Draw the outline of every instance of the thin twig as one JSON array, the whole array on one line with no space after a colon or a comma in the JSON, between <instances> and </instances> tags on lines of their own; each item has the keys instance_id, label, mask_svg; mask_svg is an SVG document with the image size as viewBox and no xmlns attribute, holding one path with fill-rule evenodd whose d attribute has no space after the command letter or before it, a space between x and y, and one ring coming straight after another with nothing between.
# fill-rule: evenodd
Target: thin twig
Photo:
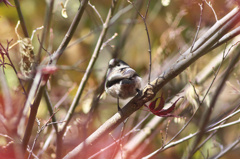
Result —
<instances>
[{"instance_id":1,"label":"thin twig","mask_svg":"<svg viewBox=\"0 0 240 159\"><path fill-rule=\"evenodd\" d=\"M40 60L41 56L41 52L43 47L43 45L47 39L49 32L49 30L52 18L53 7L54 5L54 0L49 0L51 1L46 1L47 7L45 14L44 27L42 33L41 40L38 41L41 41L41 47L39 47L38 53L36 57L36 63L38 64ZM48 53L47 50L46 52Z\"/></svg>"},{"instance_id":2,"label":"thin twig","mask_svg":"<svg viewBox=\"0 0 240 159\"><path fill-rule=\"evenodd\" d=\"M6 50L0 42L0 45L2 49L3 51L4 49L5 54L7 57L9 61L11 66L13 69L15 73L22 88L25 96L27 99L27 93L23 85L22 80L18 77L18 73L10 57L8 52L9 50L9 44L10 44L12 40L11 41L7 41L8 45L7 43L7 47Z\"/></svg>"},{"instance_id":3,"label":"thin twig","mask_svg":"<svg viewBox=\"0 0 240 159\"><path fill-rule=\"evenodd\" d=\"M100 49L101 52L105 46L109 44L108 43L114 39L118 34L116 32L114 35L105 42L103 43Z\"/></svg>"},{"instance_id":4,"label":"thin twig","mask_svg":"<svg viewBox=\"0 0 240 159\"><path fill-rule=\"evenodd\" d=\"M190 80L189 82L192 86L194 90L196 97L197 95L198 104L201 105L203 101L201 102L198 94L196 89L194 85Z\"/></svg>"},{"instance_id":5,"label":"thin twig","mask_svg":"<svg viewBox=\"0 0 240 159\"><path fill-rule=\"evenodd\" d=\"M40 26L42 27L39 27L34 30L33 31L30 39L31 39L32 42L34 35L36 31L44 28L44 26Z\"/></svg>"},{"instance_id":6,"label":"thin twig","mask_svg":"<svg viewBox=\"0 0 240 159\"><path fill-rule=\"evenodd\" d=\"M229 76L232 69L237 62L240 55L240 50L235 56L231 62L227 70L218 86L213 96L209 107L206 113L202 119L200 127L200 132L197 137L194 141L193 145L188 156L188 158L190 158L192 157L194 153L193 153L198 144L201 140L204 134L205 128L209 120L211 114L215 105L216 101L222 90L225 82Z\"/></svg>"},{"instance_id":7,"label":"thin twig","mask_svg":"<svg viewBox=\"0 0 240 159\"><path fill-rule=\"evenodd\" d=\"M220 29L225 27L225 28L229 25L225 25L228 23L230 25L234 20L239 13L238 14L239 9L240 8L236 7L229 13L221 19L214 24L210 29L195 42L193 50L194 52L199 51L200 48L205 48L206 46L207 45L211 43L211 42L214 38L219 36L220 35L215 33L219 32L220 34L221 30ZM190 48L182 54L177 61L178 62L182 61L182 60L186 59L187 55L189 55L190 51ZM208 50L212 47L213 43L211 46L207 47L208 49L206 50ZM216 40L214 44L218 42ZM223 37L224 34L220 36ZM227 33L226 31L225 34Z\"/></svg>"},{"instance_id":8,"label":"thin twig","mask_svg":"<svg viewBox=\"0 0 240 159\"><path fill-rule=\"evenodd\" d=\"M62 98L55 104L54 109L58 109L58 108L67 98L71 92L76 86L76 83L73 83L71 88L68 89L68 90Z\"/></svg>"},{"instance_id":9,"label":"thin twig","mask_svg":"<svg viewBox=\"0 0 240 159\"><path fill-rule=\"evenodd\" d=\"M145 28L147 35L149 47L148 53L149 51L149 73L148 80L148 84L150 84L151 72L151 66L152 62L151 53L151 46L150 37L147 25L146 20L147 15L150 3L151 0L148 0L147 8L144 16L142 15L136 7L134 3L129 0L126 0L131 4L132 4L135 9L138 13L141 18L142 18L143 22L144 22Z\"/></svg>"},{"instance_id":10,"label":"thin twig","mask_svg":"<svg viewBox=\"0 0 240 159\"><path fill-rule=\"evenodd\" d=\"M223 58L222 57L222 60L220 64L212 81L205 94L202 100L203 101L198 102L201 104L199 106L191 117L188 121L175 136L167 143L159 149L148 155L144 157L146 159L152 157L158 153L163 151L165 146L166 146L171 142L186 128L193 118L198 111L200 107L204 101L208 94L212 86L215 81L218 74L223 63L223 62L225 59L224 57L227 57L225 56L224 55L225 55L226 45L225 48L222 54L223 54ZM229 53L232 48L231 46L229 50L228 51Z\"/></svg>"},{"instance_id":11,"label":"thin twig","mask_svg":"<svg viewBox=\"0 0 240 159\"><path fill-rule=\"evenodd\" d=\"M94 5L91 4L89 0L88 4L96 13L100 20L101 20L103 26L104 23L102 18L100 14Z\"/></svg>"},{"instance_id":12,"label":"thin twig","mask_svg":"<svg viewBox=\"0 0 240 159\"><path fill-rule=\"evenodd\" d=\"M235 141L225 148L224 150L217 154L218 155L213 158L215 159L219 159L220 158L228 152L237 145L240 141L240 137L238 137Z\"/></svg>"},{"instance_id":13,"label":"thin twig","mask_svg":"<svg viewBox=\"0 0 240 159\"><path fill-rule=\"evenodd\" d=\"M80 7L68 31L54 55L55 58L52 59L54 59L52 63L52 65L55 65L57 61L58 57L60 57L65 49L69 43L79 23L84 11L87 4L88 0L83 0L80 5ZM29 140L33 126L34 123L31 121L34 121L35 117L36 116L39 104L38 100L40 101L43 91L44 87L43 85L39 90L40 90L36 97L30 113L29 122L29 123L25 132L25 133L22 144L23 146L23 150L25 150ZM36 91L38 88L41 81L42 73L41 71L38 71L35 77L31 88L30 91L27 102L26 103L24 109L25 115L30 107L32 101ZM59 153L61 153L61 149L58 149L62 146L57 146L57 158L61 158ZM45 61L42 62L45 63ZM25 118L27 116L23 117Z\"/></svg>"},{"instance_id":14,"label":"thin twig","mask_svg":"<svg viewBox=\"0 0 240 159\"><path fill-rule=\"evenodd\" d=\"M27 146L31 135L34 123L35 120L34 120L37 114L37 112L42 96L43 92L45 88L45 86L41 86L38 93L37 92L36 98L34 102L31 107L30 114L28 121L27 126L25 130L25 131L22 143L22 150L25 151L26 151ZM22 116L22 122L25 121L26 116ZM21 122L21 120L19 124L20 126ZM34 93L35 95L35 92Z\"/></svg>"},{"instance_id":15,"label":"thin twig","mask_svg":"<svg viewBox=\"0 0 240 159\"><path fill-rule=\"evenodd\" d=\"M178 140L174 142L172 142L166 145L162 150L163 151L169 149L171 147L173 147L190 139L194 137L199 134L199 131L198 131L194 133L192 133L189 135ZM239 119L237 123L236 120L234 124L229 124L222 127L221 126L217 126L215 129L215 127L211 129L207 130L206 131L206 132L210 132L218 130L222 128L226 128L226 127L234 125L239 123L240 122ZM144 159L147 159L147 157L144 157Z\"/></svg>"},{"instance_id":16,"label":"thin twig","mask_svg":"<svg viewBox=\"0 0 240 159\"><path fill-rule=\"evenodd\" d=\"M56 118L55 114L53 110L52 104L48 93L45 87L44 91L43 95L44 93L44 98L46 102L47 107L51 117L52 117L52 122L56 122L57 121ZM57 134L58 130L58 126L54 124L53 126ZM56 108L55 110L57 110Z\"/></svg>"},{"instance_id":17,"label":"thin twig","mask_svg":"<svg viewBox=\"0 0 240 159\"><path fill-rule=\"evenodd\" d=\"M112 154L112 157L109 159L113 159L117 151L117 149L119 146L120 142L119 141L119 145L117 141L113 136L112 133L109 133L109 135L113 140L116 145L116 147Z\"/></svg>"},{"instance_id":18,"label":"thin twig","mask_svg":"<svg viewBox=\"0 0 240 159\"><path fill-rule=\"evenodd\" d=\"M29 36L25 22L22 12L20 6L19 0L14 0L16 8L18 13L19 19L21 23L22 29L25 37L29 37Z\"/></svg>"},{"instance_id":19,"label":"thin twig","mask_svg":"<svg viewBox=\"0 0 240 159\"><path fill-rule=\"evenodd\" d=\"M218 21L218 19L215 11L211 3L211 1L207 2L207 0L204 0L206 3L212 10L214 14L216 21Z\"/></svg>"},{"instance_id":20,"label":"thin twig","mask_svg":"<svg viewBox=\"0 0 240 159\"><path fill-rule=\"evenodd\" d=\"M197 29L197 31L194 38L190 51L191 54L193 50L193 48L195 43L200 29L202 18L204 6L204 4L203 0L202 0L202 4L198 4L200 8L200 18L199 23Z\"/></svg>"},{"instance_id":21,"label":"thin twig","mask_svg":"<svg viewBox=\"0 0 240 159\"><path fill-rule=\"evenodd\" d=\"M213 66L217 68L222 61L223 54L221 51L218 56L211 60L208 65L205 66L203 70L204 70L204 74L202 71L196 76L196 80L199 85L200 83L200 85L210 77L210 74L213 72L208 68ZM156 129L158 125L162 123L166 118L155 117L150 121L149 121L147 125L144 127L151 129ZM135 139L130 139L132 140L128 141L127 146L124 147L124 149L129 151L132 152L134 151L137 146L137 148L143 143L138 143L133 140ZM134 138L143 140L147 141L146 140L149 135L149 133L145 133L139 132L140 133L136 134ZM187 90L189 86L187 85L182 89L180 97L181 96L185 94L184 90ZM231 46L237 43L238 38L237 38L233 40L229 46ZM169 102L174 101L178 100L177 99L177 96L176 96ZM228 56L227 57L227 58L231 57L230 54L230 53L232 54L233 53L233 49L232 49ZM168 102L165 106L165 107L169 107L169 103ZM240 113L240 110L236 112L233 115ZM225 117L228 118L232 117L231 116L230 114L229 117ZM164 148L162 151L163 151L166 149ZM217 58L217 63L216 61ZM173 142L169 143L170 144ZM207 70L207 74L206 72ZM217 124L219 124L218 122ZM214 124L213 126L215 126ZM167 146L168 148L168 145Z\"/></svg>"},{"instance_id":22,"label":"thin twig","mask_svg":"<svg viewBox=\"0 0 240 159\"><path fill-rule=\"evenodd\" d=\"M36 120L38 124L38 129L37 134L33 142L33 144L29 154L28 159L30 159L31 155L32 155L33 149L39 136L40 136L40 133L48 126L52 124L56 124L60 122L58 122L50 123L50 122L55 114L60 110L58 108L58 110L54 112L45 124L41 127L40 126L40 122L36 117Z\"/></svg>"},{"instance_id":23,"label":"thin twig","mask_svg":"<svg viewBox=\"0 0 240 159\"><path fill-rule=\"evenodd\" d=\"M138 124L127 133L121 138L117 140L115 140L117 141L113 143L106 147L102 149L100 149L102 150L98 152L89 157L89 159L95 158L96 156L105 151L117 143L121 141L119 140L122 140L129 135L137 130L138 127L148 118L151 113L150 113L144 117Z\"/></svg>"},{"instance_id":24,"label":"thin twig","mask_svg":"<svg viewBox=\"0 0 240 159\"><path fill-rule=\"evenodd\" d=\"M73 22L72 22L70 27L69 27L68 31L65 36L58 48L56 52L52 54L52 60L53 60L52 64L56 64L56 63L58 59L63 53L65 49L66 49L71 39L72 38L79 23L81 18L82 18L83 13L87 5L88 1L89 0L83 0L80 4L80 8L79 8L77 13L75 17L74 18ZM49 61L50 60L46 58L46 60L43 60L42 64L43 64Z\"/></svg>"},{"instance_id":25,"label":"thin twig","mask_svg":"<svg viewBox=\"0 0 240 159\"><path fill-rule=\"evenodd\" d=\"M69 122L76 107L77 106L81 96L84 88L90 75L92 69L97 59L99 52L108 29L108 25L111 18L113 14L114 8L115 10L116 0L113 0L112 3L112 5L108 13L108 15L104 24L104 27L101 33L97 43L91 59L84 75L78 88L77 92L73 101L71 105L65 118L65 119L67 122L62 125L61 131L65 131L64 130Z\"/></svg>"},{"instance_id":26,"label":"thin twig","mask_svg":"<svg viewBox=\"0 0 240 159\"><path fill-rule=\"evenodd\" d=\"M212 129L213 131L200 145L196 148L194 153L200 149L210 138L216 134L219 129L214 130L214 128ZM208 131L211 132L209 131L213 126L214 125L215 126L219 124L222 124L219 126L221 126L225 123L228 118L223 118L226 120L221 120L221 122L218 122L214 124L207 127ZM238 104L231 112L229 116L231 116L231 114L234 114L236 110L240 107L240 104ZM222 148L221 149L222 151Z\"/></svg>"},{"instance_id":27,"label":"thin twig","mask_svg":"<svg viewBox=\"0 0 240 159\"><path fill-rule=\"evenodd\" d=\"M222 29L217 32L217 34L210 33L209 37L204 38L210 39L194 52L192 56L185 57L185 59L175 63L171 66L163 73L159 76L155 80L151 82L151 85L147 85L142 91L142 95L136 96L132 99L122 108L123 113L121 117L118 113L116 114L108 120L84 141L84 145L83 142L76 147L64 157L65 159L70 158L74 156L79 153L83 153L86 148L88 149L95 144L106 135L114 129L123 121L142 106L145 103L151 100L160 89L167 83L188 67L191 64L199 58L207 53L206 51L220 39L224 35L236 25L239 21L240 13L237 13L240 8L236 8L230 13L224 17L223 16L224 21L228 21L224 25L220 23L217 24L218 26L214 25L214 29L209 29L216 33L215 29L223 25ZM218 21L223 22L222 19ZM228 19L231 18L231 20Z\"/></svg>"},{"instance_id":28,"label":"thin twig","mask_svg":"<svg viewBox=\"0 0 240 159\"><path fill-rule=\"evenodd\" d=\"M121 159L123 159L123 139L122 138L124 133L124 129L126 125L126 123L129 118L128 118L123 122L123 126L121 130L120 139L119 145L121 154Z\"/></svg>"}]
</instances>

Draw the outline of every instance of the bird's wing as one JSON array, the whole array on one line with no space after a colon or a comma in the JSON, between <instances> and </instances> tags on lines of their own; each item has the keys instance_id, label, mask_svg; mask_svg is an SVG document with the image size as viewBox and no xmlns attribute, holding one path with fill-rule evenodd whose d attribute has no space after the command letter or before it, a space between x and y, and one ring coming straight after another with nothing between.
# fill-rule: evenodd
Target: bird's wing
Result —
<instances>
[{"instance_id":1,"label":"bird's wing","mask_svg":"<svg viewBox=\"0 0 240 159\"><path fill-rule=\"evenodd\" d=\"M136 73L133 69L128 67L128 68L125 69L121 71L120 70L117 72L112 72L109 77L108 80L109 81L111 81L121 79L129 78L133 77Z\"/></svg>"}]
</instances>

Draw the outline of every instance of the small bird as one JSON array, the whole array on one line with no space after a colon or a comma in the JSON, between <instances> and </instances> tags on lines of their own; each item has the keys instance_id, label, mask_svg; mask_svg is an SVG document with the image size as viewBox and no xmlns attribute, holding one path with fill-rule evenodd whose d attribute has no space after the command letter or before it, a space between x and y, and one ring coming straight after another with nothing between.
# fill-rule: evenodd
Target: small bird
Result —
<instances>
[{"instance_id":1,"label":"small bird","mask_svg":"<svg viewBox=\"0 0 240 159\"><path fill-rule=\"evenodd\" d=\"M117 59L111 59L109 62L109 66L108 70L107 75L105 86L105 91L113 97L117 98L118 110L119 111L121 111L121 108L119 106L119 98L121 99L125 99L133 96L138 92L140 91L141 85L141 79L134 69L131 68L128 64L121 60Z\"/></svg>"}]
</instances>

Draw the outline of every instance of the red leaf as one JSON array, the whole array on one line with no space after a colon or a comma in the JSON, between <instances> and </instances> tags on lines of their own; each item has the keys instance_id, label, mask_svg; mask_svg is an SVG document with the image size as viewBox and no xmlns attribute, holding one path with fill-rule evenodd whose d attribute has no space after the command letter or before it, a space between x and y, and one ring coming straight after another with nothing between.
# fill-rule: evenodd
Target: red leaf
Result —
<instances>
[{"instance_id":1,"label":"red leaf","mask_svg":"<svg viewBox=\"0 0 240 159\"><path fill-rule=\"evenodd\" d=\"M157 97L156 99L149 104L149 107L148 107L153 114L160 111L160 109L161 111L164 106L165 102L163 97L163 93L162 92L161 97ZM156 108L156 102L157 102L159 98L160 98L160 102Z\"/></svg>"},{"instance_id":2,"label":"red leaf","mask_svg":"<svg viewBox=\"0 0 240 159\"><path fill-rule=\"evenodd\" d=\"M170 114L174 109L176 105L176 104L180 98L184 98L182 97L178 98L168 109L162 109L165 103L165 101L163 97L163 95L162 93L161 97L156 98L153 102L150 103L148 107L151 112L155 115L162 117L178 117L172 114ZM161 99L160 102L156 108L155 107L156 103L159 98Z\"/></svg>"},{"instance_id":3,"label":"red leaf","mask_svg":"<svg viewBox=\"0 0 240 159\"><path fill-rule=\"evenodd\" d=\"M172 106L171 106L167 109L163 109L157 113L155 113L155 115L162 116L162 117L166 116L170 117L168 116L175 116L171 114L170 114L174 109L176 105L176 104L180 98L183 98L181 97L179 98L174 102Z\"/></svg>"},{"instance_id":4,"label":"red leaf","mask_svg":"<svg viewBox=\"0 0 240 159\"><path fill-rule=\"evenodd\" d=\"M156 103L158 99L159 98L161 97L159 97L157 98L149 104L148 109L149 107L150 111L154 111Z\"/></svg>"},{"instance_id":5,"label":"red leaf","mask_svg":"<svg viewBox=\"0 0 240 159\"><path fill-rule=\"evenodd\" d=\"M163 97L163 93L162 92L160 99L161 97L159 105L156 107L155 111L159 111L162 110L163 106L164 108L165 101Z\"/></svg>"}]
</instances>

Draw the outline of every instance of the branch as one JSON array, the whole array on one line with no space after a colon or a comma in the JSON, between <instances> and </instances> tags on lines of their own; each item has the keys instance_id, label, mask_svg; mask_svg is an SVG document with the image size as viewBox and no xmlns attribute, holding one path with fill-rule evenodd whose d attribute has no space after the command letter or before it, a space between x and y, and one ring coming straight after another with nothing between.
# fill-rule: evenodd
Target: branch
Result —
<instances>
[{"instance_id":1,"label":"branch","mask_svg":"<svg viewBox=\"0 0 240 159\"><path fill-rule=\"evenodd\" d=\"M190 50L190 53L192 53L193 48L197 38L200 28L201 25L203 12L204 6L203 0L202 0L202 4L199 4L200 10L200 18L199 23L197 29L197 31L194 38L193 43Z\"/></svg>"},{"instance_id":2,"label":"branch","mask_svg":"<svg viewBox=\"0 0 240 159\"><path fill-rule=\"evenodd\" d=\"M148 41L149 47L149 51L148 49L149 55L149 73L148 80L148 84L150 84L151 72L152 57L151 56L151 45L149 33L146 21L146 17L148 12L149 6L151 0L148 0L147 8L144 16L142 15L141 14L137 9L134 3L129 1L129 0L127 1L132 4L139 15L142 19L144 23L146 32L147 34Z\"/></svg>"},{"instance_id":3,"label":"branch","mask_svg":"<svg viewBox=\"0 0 240 159\"><path fill-rule=\"evenodd\" d=\"M77 92L71 105L65 118L66 122L61 126L60 131L65 131L66 127L71 119L74 111L79 102L81 96L84 88L87 82L90 75L92 69L96 61L100 50L107 32L109 26L109 22L113 14L117 0L113 0L112 3L111 7L108 13L105 23L104 23L102 31L100 35L91 59L84 75L82 79L80 84L79 85Z\"/></svg>"},{"instance_id":4,"label":"branch","mask_svg":"<svg viewBox=\"0 0 240 159\"><path fill-rule=\"evenodd\" d=\"M0 44L0 50L2 50L6 53L3 55L6 55L10 63L9 65L12 67L15 73L22 88L25 96L27 99L27 93L23 85L22 80L18 77L18 73L14 65L13 64L13 63L9 55L9 51L8 53L10 46L9 48L9 44L10 44L12 40L11 41L7 41L7 46L5 49L1 43ZM3 59L4 61L4 57L2 57ZM4 68L4 63L3 66Z\"/></svg>"},{"instance_id":5,"label":"branch","mask_svg":"<svg viewBox=\"0 0 240 159\"><path fill-rule=\"evenodd\" d=\"M188 140L194 137L199 134L199 131L198 131L194 133L192 133L189 135L178 140L174 142L172 142L166 145L161 151L163 151L175 146ZM234 124L238 124L240 121L238 120L227 124L225 124L221 126L219 126L206 130L206 132L210 132L214 131L215 133L215 131L220 129L223 128L234 125ZM147 159L147 157L144 157L144 159Z\"/></svg>"},{"instance_id":6,"label":"branch","mask_svg":"<svg viewBox=\"0 0 240 159\"><path fill-rule=\"evenodd\" d=\"M48 93L45 87L43 94L44 94L44 97L48 110L52 120L52 122L56 122L57 121L56 118L55 114L57 114L53 111L53 107ZM55 123L53 126L57 134L58 130L58 127Z\"/></svg>"},{"instance_id":7,"label":"branch","mask_svg":"<svg viewBox=\"0 0 240 159\"><path fill-rule=\"evenodd\" d=\"M37 94L36 98L32 106L31 107L30 113L27 125L24 136L22 143L22 148L25 153L25 151L26 149L30 138L31 136L34 123L37 113L38 109L42 96L43 92L44 92L45 86L41 86L38 93Z\"/></svg>"},{"instance_id":8,"label":"branch","mask_svg":"<svg viewBox=\"0 0 240 159\"><path fill-rule=\"evenodd\" d=\"M38 129L36 137L34 139L32 147L29 154L28 159L30 159L31 156L33 152L33 149L39 136L40 136L40 133L48 126L53 124L54 125L58 124L59 123L61 122L53 122L55 121L51 122L49 121L51 121L53 116L59 111L59 109L55 112L53 112L53 113L45 124L40 128L40 122L36 117L36 121L38 124Z\"/></svg>"},{"instance_id":9,"label":"branch","mask_svg":"<svg viewBox=\"0 0 240 159\"><path fill-rule=\"evenodd\" d=\"M232 143L224 149L224 150L217 154L218 155L213 158L215 159L219 159L220 158L228 152L237 145L240 141L240 137L238 138Z\"/></svg>"},{"instance_id":10,"label":"branch","mask_svg":"<svg viewBox=\"0 0 240 159\"><path fill-rule=\"evenodd\" d=\"M215 35L209 34L207 37L208 41L205 43L197 50L192 53L191 56L185 56L185 59L179 61L174 64L169 68L161 75L144 88L141 95L137 95L124 106L122 110L122 114L117 113L107 121L101 126L82 143L80 144L64 157L64 159L72 158L78 154L83 153L85 149L88 149L102 138L109 133L134 112L140 108L143 104L151 100L160 89L168 82L179 74L195 61L202 56L207 53L206 51L213 45L225 34L235 26L238 22L238 18L240 18L240 13L238 8L236 8L223 18L217 22L217 25L212 26L219 28L223 26L221 30L218 31ZM223 19L228 22L224 24L218 22ZM200 43L199 42L200 38L196 43ZM209 30L213 30L212 28ZM234 10L234 15L233 13Z\"/></svg>"},{"instance_id":11,"label":"branch","mask_svg":"<svg viewBox=\"0 0 240 159\"><path fill-rule=\"evenodd\" d=\"M54 0L50 0L52 1L46 1L47 8L46 11L45 16L44 27L42 33L41 40L40 40L42 44L42 46L47 38L49 31L52 18L53 7L54 5ZM36 59L36 64L38 64L40 60L41 56L42 49L41 44L40 45Z\"/></svg>"},{"instance_id":12,"label":"branch","mask_svg":"<svg viewBox=\"0 0 240 159\"><path fill-rule=\"evenodd\" d=\"M194 48L192 50L193 52L200 48L201 47L205 44L206 44L206 41L210 40L214 36L216 36L216 32L218 32L224 25L225 27L227 23L237 14L238 14L239 10L239 8L237 7L235 8L229 13L220 20L217 21L203 36L197 40L198 41L194 44ZM190 49L188 49L184 54L183 52L183 56L180 57L179 60L183 60L187 54L188 55L190 53Z\"/></svg>"},{"instance_id":13,"label":"branch","mask_svg":"<svg viewBox=\"0 0 240 159\"><path fill-rule=\"evenodd\" d=\"M52 54L52 58L53 62L52 64L56 64L57 60L62 54L68 45L80 21L84 11L88 3L88 0L83 0L80 4L80 6L76 15L74 18L73 22L72 22L70 27L63 40L59 46L56 52ZM47 61L49 61L49 58L45 58L47 59L43 61L42 64L46 62Z\"/></svg>"},{"instance_id":14,"label":"branch","mask_svg":"<svg viewBox=\"0 0 240 159\"><path fill-rule=\"evenodd\" d=\"M21 26L22 26L22 29L25 37L29 38L29 36L26 25L22 12L20 6L19 0L14 0L15 4L18 14Z\"/></svg>"},{"instance_id":15,"label":"branch","mask_svg":"<svg viewBox=\"0 0 240 159\"><path fill-rule=\"evenodd\" d=\"M209 122L210 116L212 112L216 102L222 90L224 85L225 85L225 81L227 80L230 73L233 68L238 61L238 59L240 56L240 50L234 57L229 66L226 72L218 86L213 96L209 107L204 115L204 116L201 121L200 130L200 132L197 137L194 141L193 145L190 151L188 158L190 158L192 157L194 153L193 153L198 144L201 140L204 134L205 128L208 122Z\"/></svg>"},{"instance_id":16,"label":"branch","mask_svg":"<svg viewBox=\"0 0 240 159\"><path fill-rule=\"evenodd\" d=\"M87 4L88 0L83 0L81 3L80 7L70 27L62 42L58 48L58 50L53 54L55 58L53 61L52 65L56 64L57 60L57 58L61 56L63 52L69 43L77 27L78 23L79 23L84 11ZM38 107L38 102L36 102L36 99L40 100L43 92L43 90L41 92L40 90L36 97L34 103L37 105L33 105L31 109L29 121L28 125L26 129L22 144L23 148L23 150L26 150L26 147L29 141L34 122L31 121L32 120L34 121L37 113ZM32 101L41 81L42 73L43 72L39 71L38 72L35 77L26 103L24 107L24 112L23 110L24 115L21 120L22 120L22 123L24 123L26 116L27 113L30 107ZM43 89L43 85L40 89L42 88ZM43 63L45 62L44 60Z\"/></svg>"},{"instance_id":17,"label":"branch","mask_svg":"<svg viewBox=\"0 0 240 159\"><path fill-rule=\"evenodd\" d=\"M233 38L239 34L240 34L240 26L236 28L222 37L219 41L212 46L209 51L210 51L223 44L224 43L225 43Z\"/></svg>"}]
</instances>

